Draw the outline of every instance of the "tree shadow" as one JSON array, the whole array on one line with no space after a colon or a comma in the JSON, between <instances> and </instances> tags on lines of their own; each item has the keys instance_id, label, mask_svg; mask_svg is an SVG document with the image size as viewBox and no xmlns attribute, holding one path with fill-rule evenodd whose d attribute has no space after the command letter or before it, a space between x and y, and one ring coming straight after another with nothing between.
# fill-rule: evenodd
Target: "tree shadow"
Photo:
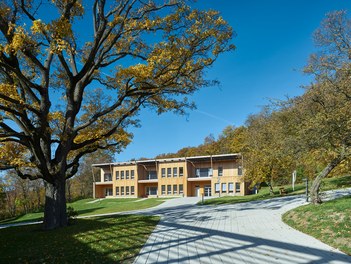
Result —
<instances>
[{"instance_id":1,"label":"tree shadow","mask_svg":"<svg viewBox=\"0 0 351 264\"><path fill-rule=\"evenodd\" d=\"M180 206L173 209L169 209L162 214L162 219L156 229L150 237L134 263L251 263L268 263L272 264L289 263L351 263L351 257L337 251L332 252L322 246L311 245L306 247L298 242L292 243L288 236L293 235L295 231L284 233L278 233L273 236L277 240L254 236L250 233L234 232L229 230L237 230L233 226L240 226L240 222L246 211L260 208L268 210L267 214L290 204L303 201L303 197L279 197L270 201L256 201L249 204L240 204L216 207L212 206ZM276 232L271 230L264 230L261 232ZM266 228L263 222L262 225L262 229ZM260 224L258 221L251 224ZM244 218L247 222L251 219ZM157 212L163 213L163 210Z\"/></svg>"},{"instance_id":2,"label":"tree shadow","mask_svg":"<svg viewBox=\"0 0 351 264\"><path fill-rule=\"evenodd\" d=\"M142 247L150 233L158 221L158 217L121 215L112 217L98 217L91 219L78 219L75 225L51 231L41 231L41 225L14 227L0 230L0 241L2 252L0 255L0 263L131 263Z\"/></svg>"}]
</instances>

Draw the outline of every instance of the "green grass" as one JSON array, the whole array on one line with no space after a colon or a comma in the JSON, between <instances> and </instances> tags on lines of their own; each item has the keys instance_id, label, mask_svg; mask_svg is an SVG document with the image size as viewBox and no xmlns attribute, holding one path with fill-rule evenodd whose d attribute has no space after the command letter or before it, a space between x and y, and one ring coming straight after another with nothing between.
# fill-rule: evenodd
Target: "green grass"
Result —
<instances>
[{"instance_id":1,"label":"green grass","mask_svg":"<svg viewBox=\"0 0 351 264\"><path fill-rule=\"evenodd\" d=\"M205 200L204 203L206 205L232 204L260 200L272 199L273 197L280 197L279 190L280 187L284 187L288 195L292 195L303 194L305 193L305 184L295 184L295 190L293 191L291 185L280 186L274 187L274 196L269 195L269 187L262 187L258 194L243 196L225 196L217 198ZM343 177L324 179L321 187L321 191L351 187L351 176L343 176Z\"/></svg>"},{"instance_id":2,"label":"green grass","mask_svg":"<svg viewBox=\"0 0 351 264\"><path fill-rule=\"evenodd\" d=\"M350 197L342 198L326 202L320 205L306 205L289 211L283 215L283 221L292 227L310 235L344 252L349 255L351 255L351 195Z\"/></svg>"},{"instance_id":3,"label":"green grass","mask_svg":"<svg viewBox=\"0 0 351 264\"><path fill-rule=\"evenodd\" d=\"M127 198L125 199L104 199L91 203L89 203L95 199L85 199L77 201L72 203L68 203L67 206L71 206L78 212L78 216L85 216L90 215L112 213L126 211L136 210L148 208L156 206L162 203L166 199L162 198L150 198L139 201L141 199L133 198ZM21 216L15 218L7 219L0 221L0 224L5 224L25 222L34 221L39 221L43 219L43 212L39 212L37 213L31 213Z\"/></svg>"},{"instance_id":4,"label":"green grass","mask_svg":"<svg viewBox=\"0 0 351 264\"><path fill-rule=\"evenodd\" d=\"M61 229L50 231L42 231L40 225L33 225L16 227L12 227L0 230L0 242L1 248L0 263L132 263L135 256L136 256L159 221L159 217L153 216L127 215L120 215L112 217L99 217L87 219L78 219L75 224Z\"/></svg>"}]
</instances>

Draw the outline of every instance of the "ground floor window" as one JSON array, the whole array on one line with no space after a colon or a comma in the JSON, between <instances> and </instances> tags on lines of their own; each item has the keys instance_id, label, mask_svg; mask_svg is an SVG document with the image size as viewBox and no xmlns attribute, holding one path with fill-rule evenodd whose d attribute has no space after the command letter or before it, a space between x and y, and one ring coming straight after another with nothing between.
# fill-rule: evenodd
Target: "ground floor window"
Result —
<instances>
[{"instance_id":1,"label":"ground floor window","mask_svg":"<svg viewBox=\"0 0 351 264\"><path fill-rule=\"evenodd\" d=\"M172 187L171 185L167 185L167 194L170 195L172 194L172 189L171 191Z\"/></svg>"},{"instance_id":2,"label":"ground floor window","mask_svg":"<svg viewBox=\"0 0 351 264\"><path fill-rule=\"evenodd\" d=\"M127 195L131 194L129 192L129 186L126 186L126 195Z\"/></svg>"},{"instance_id":3,"label":"ground floor window","mask_svg":"<svg viewBox=\"0 0 351 264\"><path fill-rule=\"evenodd\" d=\"M220 187L219 183L215 183L215 192L218 193L220 192Z\"/></svg>"},{"instance_id":4,"label":"ground floor window","mask_svg":"<svg viewBox=\"0 0 351 264\"><path fill-rule=\"evenodd\" d=\"M119 187L116 187L116 195L119 195Z\"/></svg>"},{"instance_id":5,"label":"ground floor window","mask_svg":"<svg viewBox=\"0 0 351 264\"><path fill-rule=\"evenodd\" d=\"M146 195L157 195L157 187L146 187Z\"/></svg>"},{"instance_id":6,"label":"ground floor window","mask_svg":"<svg viewBox=\"0 0 351 264\"><path fill-rule=\"evenodd\" d=\"M226 192L227 188L226 190L226 183L222 183L222 192Z\"/></svg>"},{"instance_id":7,"label":"ground floor window","mask_svg":"<svg viewBox=\"0 0 351 264\"><path fill-rule=\"evenodd\" d=\"M112 188L106 188L105 191L105 195L108 196L112 196L113 195L112 192Z\"/></svg>"},{"instance_id":8,"label":"ground floor window","mask_svg":"<svg viewBox=\"0 0 351 264\"><path fill-rule=\"evenodd\" d=\"M238 183L235 183L235 191L236 193L240 193L240 185L242 184Z\"/></svg>"},{"instance_id":9,"label":"ground floor window","mask_svg":"<svg viewBox=\"0 0 351 264\"><path fill-rule=\"evenodd\" d=\"M175 196L178 192L177 189L177 185L173 185L173 193Z\"/></svg>"},{"instance_id":10,"label":"ground floor window","mask_svg":"<svg viewBox=\"0 0 351 264\"><path fill-rule=\"evenodd\" d=\"M124 187L122 185L121 190L121 195L124 195Z\"/></svg>"},{"instance_id":11,"label":"ground floor window","mask_svg":"<svg viewBox=\"0 0 351 264\"><path fill-rule=\"evenodd\" d=\"M234 187L233 183L228 183L228 187L229 193L233 193Z\"/></svg>"},{"instance_id":12,"label":"ground floor window","mask_svg":"<svg viewBox=\"0 0 351 264\"><path fill-rule=\"evenodd\" d=\"M183 184L180 184L179 187L179 194L183 194Z\"/></svg>"},{"instance_id":13,"label":"ground floor window","mask_svg":"<svg viewBox=\"0 0 351 264\"><path fill-rule=\"evenodd\" d=\"M131 195L134 195L135 193L135 187L133 186L130 187L131 191Z\"/></svg>"},{"instance_id":14,"label":"ground floor window","mask_svg":"<svg viewBox=\"0 0 351 264\"><path fill-rule=\"evenodd\" d=\"M166 194L166 187L167 186L163 185L161 187L161 194L164 195Z\"/></svg>"}]
</instances>

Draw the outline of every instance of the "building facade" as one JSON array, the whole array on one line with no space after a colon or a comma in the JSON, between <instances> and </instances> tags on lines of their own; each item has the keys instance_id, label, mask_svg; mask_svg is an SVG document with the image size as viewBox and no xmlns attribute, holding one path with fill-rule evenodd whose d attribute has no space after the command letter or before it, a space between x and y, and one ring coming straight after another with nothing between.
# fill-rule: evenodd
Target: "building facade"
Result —
<instances>
[{"instance_id":1,"label":"building facade","mask_svg":"<svg viewBox=\"0 0 351 264\"><path fill-rule=\"evenodd\" d=\"M94 198L115 197L152 197L189 196L199 196L244 195L248 194L248 185L243 178L243 160L241 154L225 154L221 155L201 156L192 157L143 160L124 162L100 164L95 164L92 166L100 168L100 175L94 175Z\"/></svg>"}]
</instances>

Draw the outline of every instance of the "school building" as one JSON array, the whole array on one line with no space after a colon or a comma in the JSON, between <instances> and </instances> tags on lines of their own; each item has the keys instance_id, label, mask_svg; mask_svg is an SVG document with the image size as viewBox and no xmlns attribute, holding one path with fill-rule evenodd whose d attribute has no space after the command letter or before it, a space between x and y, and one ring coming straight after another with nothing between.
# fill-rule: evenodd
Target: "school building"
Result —
<instances>
[{"instance_id":1,"label":"school building","mask_svg":"<svg viewBox=\"0 0 351 264\"><path fill-rule=\"evenodd\" d=\"M94 175L94 198L117 197L159 197L182 196L198 196L245 195L249 193L248 188L248 183L244 182L243 175L243 159L241 154L223 154L221 155L197 156L191 157L141 160L126 162L95 164L92 166L100 168L100 175Z\"/></svg>"}]
</instances>

